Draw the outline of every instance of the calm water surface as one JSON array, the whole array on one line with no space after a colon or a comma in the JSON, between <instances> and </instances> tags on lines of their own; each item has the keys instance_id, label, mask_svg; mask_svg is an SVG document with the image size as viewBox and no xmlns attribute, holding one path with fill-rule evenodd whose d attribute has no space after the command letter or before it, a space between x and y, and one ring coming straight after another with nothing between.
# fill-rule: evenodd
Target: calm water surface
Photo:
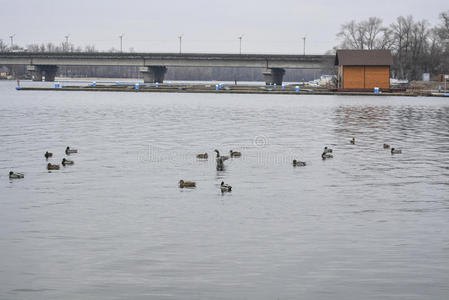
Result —
<instances>
[{"instance_id":1,"label":"calm water surface","mask_svg":"<svg viewBox=\"0 0 449 300\"><path fill-rule=\"evenodd\" d=\"M179 94L14 91L14 82L0 82L0 299L449 299L449 99L427 98ZM243 158L228 160L224 171L216 172L213 158L206 162L195 160L195 154L208 152L211 158L215 147L225 153L231 149L243 152ZM80 152L71 156L76 165L51 172L46 171L45 150L55 153L50 162L59 163L68 144ZM176 185L180 179L197 181L196 190L180 190ZM323 161L319 155L326 144L334 149L334 159ZM404 154L394 156L382 148L383 142L402 149ZM218 185L223 180L233 186L233 193L221 195ZM25 179L10 181L7 175L10 169L25 173ZM290 163L294 158L308 162L305 168L293 168ZM348 144L354 135L357 145Z\"/></svg>"}]
</instances>

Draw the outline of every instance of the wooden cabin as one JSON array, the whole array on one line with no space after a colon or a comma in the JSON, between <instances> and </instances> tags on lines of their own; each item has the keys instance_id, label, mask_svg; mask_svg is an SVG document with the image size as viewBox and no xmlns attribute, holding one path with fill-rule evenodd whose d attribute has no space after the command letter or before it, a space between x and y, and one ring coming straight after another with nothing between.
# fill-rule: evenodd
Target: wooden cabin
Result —
<instances>
[{"instance_id":1,"label":"wooden cabin","mask_svg":"<svg viewBox=\"0 0 449 300\"><path fill-rule=\"evenodd\" d=\"M371 90L377 87L381 89L390 89L390 68L393 63L393 59L390 50L337 50L335 64L338 65L338 89L347 90Z\"/></svg>"}]
</instances>

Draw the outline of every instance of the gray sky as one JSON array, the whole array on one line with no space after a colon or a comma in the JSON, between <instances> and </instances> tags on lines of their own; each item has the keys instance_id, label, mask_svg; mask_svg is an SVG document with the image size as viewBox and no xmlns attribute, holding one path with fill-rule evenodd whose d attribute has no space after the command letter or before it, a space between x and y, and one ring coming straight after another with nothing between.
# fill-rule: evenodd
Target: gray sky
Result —
<instances>
[{"instance_id":1,"label":"gray sky","mask_svg":"<svg viewBox=\"0 0 449 300\"><path fill-rule=\"evenodd\" d=\"M0 0L0 38L9 43L9 35L16 34L14 42L22 46L31 43L63 42L65 35L70 34L70 42L79 45L95 44L100 51L120 47L118 36L123 33L123 50L133 47L135 51L150 52L178 52L178 35L183 34L183 52L207 52L236 53L239 49L238 36L243 34L242 53L273 53L294 54L302 52L302 36L307 35L306 49L308 53L320 54L330 49L337 43L335 35L339 30L341 24L354 19L359 21L374 16L382 18L385 24L390 24L399 16L413 15L417 19L426 19L432 24L437 24L439 12L449 10L449 2L445 0L379 0L373 1L351 0L347 1L321 0L300 1L288 0L271 1L261 0L257 1L229 0L224 1L200 0L190 1L186 0L160 1L147 0L119 1L93 0L60 1L42 0Z\"/></svg>"}]
</instances>

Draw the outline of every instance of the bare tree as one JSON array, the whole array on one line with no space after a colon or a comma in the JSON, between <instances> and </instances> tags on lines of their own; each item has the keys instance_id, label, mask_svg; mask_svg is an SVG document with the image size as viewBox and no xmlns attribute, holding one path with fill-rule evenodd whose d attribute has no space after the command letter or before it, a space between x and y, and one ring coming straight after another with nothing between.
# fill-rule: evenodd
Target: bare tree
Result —
<instances>
[{"instance_id":1,"label":"bare tree","mask_svg":"<svg viewBox=\"0 0 449 300\"><path fill-rule=\"evenodd\" d=\"M6 43L1 39L0 40L0 52L4 52L8 51L8 47Z\"/></svg>"},{"instance_id":2,"label":"bare tree","mask_svg":"<svg viewBox=\"0 0 449 300\"><path fill-rule=\"evenodd\" d=\"M353 20L342 25L341 30L336 36L341 40L340 48L349 49L358 49L362 50L383 49L391 47L390 39L391 31L387 28L382 26L383 20L376 17L372 17L367 20L358 23Z\"/></svg>"},{"instance_id":3,"label":"bare tree","mask_svg":"<svg viewBox=\"0 0 449 300\"><path fill-rule=\"evenodd\" d=\"M376 49L379 45L379 35L385 30L382 26L382 22L383 22L380 18L372 17L367 20L368 21L361 22L360 27L364 28L365 36L366 48L372 50L372 49Z\"/></svg>"},{"instance_id":4,"label":"bare tree","mask_svg":"<svg viewBox=\"0 0 449 300\"><path fill-rule=\"evenodd\" d=\"M449 36L449 11L447 11L440 14L440 18L443 24L442 23L442 27L446 30L446 34L448 34Z\"/></svg>"},{"instance_id":5,"label":"bare tree","mask_svg":"<svg viewBox=\"0 0 449 300\"><path fill-rule=\"evenodd\" d=\"M86 47L85 45L84 52L92 53L95 52L98 52L95 47L95 45L87 45Z\"/></svg>"},{"instance_id":6,"label":"bare tree","mask_svg":"<svg viewBox=\"0 0 449 300\"><path fill-rule=\"evenodd\" d=\"M39 45L37 44L31 44L26 46L27 51L32 52L40 52L41 49Z\"/></svg>"},{"instance_id":7,"label":"bare tree","mask_svg":"<svg viewBox=\"0 0 449 300\"><path fill-rule=\"evenodd\" d=\"M359 27L357 23L353 20L347 23L346 23L341 26L341 30L337 35L338 38L342 40L341 45L340 43L340 48L351 49L363 49L364 44L363 37L360 33Z\"/></svg>"}]
</instances>

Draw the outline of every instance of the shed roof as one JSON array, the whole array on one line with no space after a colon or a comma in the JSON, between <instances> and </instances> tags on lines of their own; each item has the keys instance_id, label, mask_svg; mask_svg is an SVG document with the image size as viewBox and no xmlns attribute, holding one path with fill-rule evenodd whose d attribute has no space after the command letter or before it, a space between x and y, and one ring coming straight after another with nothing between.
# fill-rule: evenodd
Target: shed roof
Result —
<instances>
[{"instance_id":1,"label":"shed roof","mask_svg":"<svg viewBox=\"0 0 449 300\"><path fill-rule=\"evenodd\" d=\"M393 59L390 50L337 50L335 62L335 65L356 65L354 66L364 65L368 66L369 65L385 66L387 65L391 66L393 63Z\"/></svg>"}]
</instances>

